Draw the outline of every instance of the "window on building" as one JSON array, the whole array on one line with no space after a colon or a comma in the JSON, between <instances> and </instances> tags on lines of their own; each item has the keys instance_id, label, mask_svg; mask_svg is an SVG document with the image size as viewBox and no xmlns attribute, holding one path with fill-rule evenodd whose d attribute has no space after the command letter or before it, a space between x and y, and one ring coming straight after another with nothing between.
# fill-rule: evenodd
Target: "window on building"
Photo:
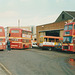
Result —
<instances>
[{"instance_id":1,"label":"window on building","mask_svg":"<svg viewBox=\"0 0 75 75\"><path fill-rule=\"evenodd\" d=\"M64 13L63 15L62 13L62 19L66 18L65 17Z\"/></svg>"}]
</instances>

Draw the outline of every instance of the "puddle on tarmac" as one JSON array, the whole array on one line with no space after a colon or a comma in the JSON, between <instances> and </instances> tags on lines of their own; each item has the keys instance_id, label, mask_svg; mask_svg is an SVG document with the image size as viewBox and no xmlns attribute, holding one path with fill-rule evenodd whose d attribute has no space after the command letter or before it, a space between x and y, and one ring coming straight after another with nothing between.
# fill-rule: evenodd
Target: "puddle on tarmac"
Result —
<instances>
[{"instance_id":1,"label":"puddle on tarmac","mask_svg":"<svg viewBox=\"0 0 75 75\"><path fill-rule=\"evenodd\" d=\"M68 62L70 65L75 67L75 59L74 58L70 58L68 61Z\"/></svg>"}]
</instances>

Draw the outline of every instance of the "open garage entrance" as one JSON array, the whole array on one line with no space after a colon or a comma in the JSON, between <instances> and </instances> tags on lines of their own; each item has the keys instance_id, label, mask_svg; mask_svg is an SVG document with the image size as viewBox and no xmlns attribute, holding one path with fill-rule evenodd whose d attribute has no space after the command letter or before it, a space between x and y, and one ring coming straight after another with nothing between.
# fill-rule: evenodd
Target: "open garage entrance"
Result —
<instances>
[{"instance_id":1,"label":"open garage entrance","mask_svg":"<svg viewBox=\"0 0 75 75\"><path fill-rule=\"evenodd\" d=\"M60 30L54 30L52 31L48 31L44 32L46 33L46 36L60 36Z\"/></svg>"}]
</instances>

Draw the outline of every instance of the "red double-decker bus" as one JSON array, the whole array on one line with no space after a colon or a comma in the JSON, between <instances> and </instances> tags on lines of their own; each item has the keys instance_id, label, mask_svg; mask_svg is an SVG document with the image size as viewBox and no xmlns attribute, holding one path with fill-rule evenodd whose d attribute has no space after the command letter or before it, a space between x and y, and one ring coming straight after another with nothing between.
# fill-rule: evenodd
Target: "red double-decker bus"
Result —
<instances>
[{"instance_id":1,"label":"red double-decker bus","mask_svg":"<svg viewBox=\"0 0 75 75\"><path fill-rule=\"evenodd\" d=\"M32 36L31 33L32 35L31 31L24 30L19 28L11 28L9 34L9 39L11 43L10 44L10 48L14 49L18 49L31 48L32 46L31 40Z\"/></svg>"},{"instance_id":2,"label":"red double-decker bus","mask_svg":"<svg viewBox=\"0 0 75 75\"><path fill-rule=\"evenodd\" d=\"M66 24L64 28L63 39L62 50L65 51L70 51L75 52L75 22L70 23Z\"/></svg>"},{"instance_id":3,"label":"red double-decker bus","mask_svg":"<svg viewBox=\"0 0 75 75\"><path fill-rule=\"evenodd\" d=\"M0 26L0 50L5 50L6 48L5 37L5 32L4 28Z\"/></svg>"}]
</instances>

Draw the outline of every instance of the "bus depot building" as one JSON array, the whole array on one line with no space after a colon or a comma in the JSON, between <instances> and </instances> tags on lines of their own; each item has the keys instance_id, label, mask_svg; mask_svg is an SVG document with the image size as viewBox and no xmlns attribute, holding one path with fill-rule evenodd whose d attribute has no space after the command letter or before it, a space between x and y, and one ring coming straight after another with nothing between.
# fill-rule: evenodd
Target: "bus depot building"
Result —
<instances>
[{"instance_id":1,"label":"bus depot building","mask_svg":"<svg viewBox=\"0 0 75 75\"><path fill-rule=\"evenodd\" d=\"M54 23L46 24L37 26L36 28L36 32L37 44L39 44L40 38L39 40L40 36L56 36L63 37L64 26L66 23L75 22L75 11L62 11L62 12L59 16Z\"/></svg>"}]
</instances>

